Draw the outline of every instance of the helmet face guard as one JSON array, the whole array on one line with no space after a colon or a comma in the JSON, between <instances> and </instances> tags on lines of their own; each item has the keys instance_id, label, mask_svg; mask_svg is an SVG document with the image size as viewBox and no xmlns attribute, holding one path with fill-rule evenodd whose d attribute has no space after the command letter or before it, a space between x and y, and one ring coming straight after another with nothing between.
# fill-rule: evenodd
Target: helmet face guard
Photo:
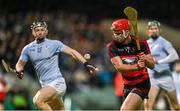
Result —
<instances>
[{"instance_id":1,"label":"helmet face guard","mask_svg":"<svg viewBox=\"0 0 180 111\"><path fill-rule=\"evenodd\" d=\"M115 20L112 24L111 29L113 31L114 35L113 39L115 39L117 41L121 42L125 41L130 34L131 28L131 27L130 23L128 19L117 19L119 20ZM122 35L124 39L121 38L121 40L119 39L118 41L118 36L120 33L122 38Z\"/></svg>"},{"instance_id":2,"label":"helmet face guard","mask_svg":"<svg viewBox=\"0 0 180 111\"><path fill-rule=\"evenodd\" d=\"M36 21L38 22L33 22L31 26L31 29L35 29L37 27L42 27L47 28L48 26L46 22L44 21Z\"/></svg>"}]
</instances>

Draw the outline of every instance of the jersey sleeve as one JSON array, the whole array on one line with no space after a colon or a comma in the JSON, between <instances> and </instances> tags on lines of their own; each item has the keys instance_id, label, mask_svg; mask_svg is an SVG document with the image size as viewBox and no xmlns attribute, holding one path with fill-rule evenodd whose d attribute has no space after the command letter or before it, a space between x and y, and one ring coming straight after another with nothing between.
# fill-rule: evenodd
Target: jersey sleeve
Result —
<instances>
[{"instance_id":1,"label":"jersey sleeve","mask_svg":"<svg viewBox=\"0 0 180 111\"><path fill-rule=\"evenodd\" d=\"M173 51L174 49L171 43L167 41L164 40L164 42L162 42L163 49L168 53L171 53L172 49Z\"/></svg>"},{"instance_id":2,"label":"jersey sleeve","mask_svg":"<svg viewBox=\"0 0 180 111\"><path fill-rule=\"evenodd\" d=\"M146 39L142 39L140 40L141 44L141 51L145 53L146 55L151 53L150 50L149 46Z\"/></svg>"},{"instance_id":3,"label":"jersey sleeve","mask_svg":"<svg viewBox=\"0 0 180 111\"><path fill-rule=\"evenodd\" d=\"M66 45L61 42L62 41L57 41L57 51L59 52L63 52L66 46Z\"/></svg>"},{"instance_id":4,"label":"jersey sleeve","mask_svg":"<svg viewBox=\"0 0 180 111\"><path fill-rule=\"evenodd\" d=\"M112 44L108 44L106 47L106 49L110 58L112 58L118 56L119 56L117 52L116 54L116 47Z\"/></svg>"},{"instance_id":5,"label":"jersey sleeve","mask_svg":"<svg viewBox=\"0 0 180 111\"><path fill-rule=\"evenodd\" d=\"M21 53L19 60L26 61L26 63L29 59L28 51L28 47L26 47L28 46L24 47Z\"/></svg>"}]
</instances>

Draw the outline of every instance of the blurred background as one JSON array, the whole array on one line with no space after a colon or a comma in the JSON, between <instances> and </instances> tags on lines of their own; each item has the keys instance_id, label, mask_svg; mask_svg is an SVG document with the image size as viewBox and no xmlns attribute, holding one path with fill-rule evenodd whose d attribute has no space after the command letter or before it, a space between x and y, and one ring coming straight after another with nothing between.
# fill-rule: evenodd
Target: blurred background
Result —
<instances>
[{"instance_id":1,"label":"blurred background","mask_svg":"<svg viewBox=\"0 0 180 111\"><path fill-rule=\"evenodd\" d=\"M89 61L100 68L100 72L94 77L90 77L84 69L83 65L63 54L60 54L59 59L59 66L66 80L67 85L67 89L64 99L67 110L118 110L120 107L120 98L122 95L122 85L121 78L117 78L117 73L110 62L105 48L107 43L111 41L112 34L110 28L112 21L117 19L126 17L123 13L123 9L127 6L132 6L138 10L138 26L141 37L148 38L146 34L146 27L148 20L159 20L162 24L162 35L173 44L180 56L180 19L180 13L177 12L180 5L180 0L174 0L170 2L170 0L151 0L147 1L141 0L0 0L0 59L4 59L13 67L14 67L24 46L33 40L30 27L31 23L38 18L43 18L48 24L49 33L48 38L60 40L67 45L77 50L82 54L88 53L92 55ZM0 67L0 107L4 107L5 110L13 110L26 109L33 110L37 108L32 104L32 99L36 92L40 87L34 69L30 63L28 63L25 68L25 76L23 80L18 80L15 74L7 74L1 64ZM163 96L159 96L155 109L168 109L167 101ZM171 67L172 71L180 72L179 68L173 69L176 63L172 63Z\"/></svg>"}]
</instances>

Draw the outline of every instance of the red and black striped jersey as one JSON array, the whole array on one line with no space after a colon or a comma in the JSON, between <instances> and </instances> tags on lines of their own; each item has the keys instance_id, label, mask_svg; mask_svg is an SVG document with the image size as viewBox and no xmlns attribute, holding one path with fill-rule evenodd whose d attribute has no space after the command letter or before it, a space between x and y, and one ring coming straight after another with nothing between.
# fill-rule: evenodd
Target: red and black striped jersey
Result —
<instances>
[{"instance_id":1,"label":"red and black striped jersey","mask_svg":"<svg viewBox=\"0 0 180 111\"><path fill-rule=\"evenodd\" d=\"M137 54L138 56L138 52L136 42L134 37L132 35L131 38L131 42L128 44L124 44L114 41L112 41L108 44L107 44L106 48L110 58L112 58L118 56L120 57L123 63L123 64L134 65L132 64L137 64L138 59ZM125 84L132 85L134 85L147 79L148 77L149 79L149 75L146 68L143 68L143 69L136 71L121 72L124 80ZM143 51L146 55L150 53L149 47L147 43L146 39L141 38L139 39L141 50L142 53Z\"/></svg>"}]
</instances>

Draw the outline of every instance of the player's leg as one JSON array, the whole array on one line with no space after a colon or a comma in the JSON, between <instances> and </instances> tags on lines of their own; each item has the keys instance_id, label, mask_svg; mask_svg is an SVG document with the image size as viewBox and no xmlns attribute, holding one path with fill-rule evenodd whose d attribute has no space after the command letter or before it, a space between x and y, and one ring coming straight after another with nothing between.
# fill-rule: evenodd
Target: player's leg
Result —
<instances>
[{"instance_id":1,"label":"player's leg","mask_svg":"<svg viewBox=\"0 0 180 111\"><path fill-rule=\"evenodd\" d=\"M160 90L159 85L159 80L157 79L152 78L150 79L151 85L150 90L148 94L148 98L144 100L144 109L147 110L152 110L157 96L158 95Z\"/></svg>"},{"instance_id":2,"label":"player's leg","mask_svg":"<svg viewBox=\"0 0 180 111\"><path fill-rule=\"evenodd\" d=\"M50 86L45 86L39 90L36 94L33 99L34 104L40 109L45 110L51 110L51 108L47 103L51 101L57 97L58 95L56 90Z\"/></svg>"},{"instance_id":3,"label":"player's leg","mask_svg":"<svg viewBox=\"0 0 180 111\"><path fill-rule=\"evenodd\" d=\"M170 104L171 106L171 108L176 109L180 109L180 105L178 104L177 95L175 87L174 82L171 76L167 76L160 79L160 84L162 89L165 90L167 96Z\"/></svg>"},{"instance_id":4,"label":"player's leg","mask_svg":"<svg viewBox=\"0 0 180 111\"><path fill-rule=\"evenodd\" d=\"M4 110L4 102L2 101L0 101L0 110Z\"/></svg>"},{"instance_id":5,"label":"player's leg","mask_svg":"<svg viewBox=\"0 0 180 111\"><path fill-rule=\"evenodd\" d=\"M50 86L54 89L56 90L56 96L54 96L54 98L50 101L48 103L52 110L65 110L64 105L62 98L62 97L64 94L66 90L66 84L64 78L58 78L52 82L47 85Z\"/></svg>"},{"instance_id":6,"label":"player's leg","mask_svg":"<svg viewBox=\"0 0 180 111\"><path fill-rule=\"evenodd\" d=\"M139 110L141 106L142 100L142 99L138 94L134 93L129 93L129 94L124 101L120 110Z\"/></svg>"},{"instance_id":7,"label":"player's leg","mask_svg":"<svg viewBox=\"0 0 180 111\"><path fill-rule=\"evenodd\" d=\"M128 88L126 84L125 86L126 90L125 88L124 93L126 98L121 108L121 110L140 110L141 106L142 103L145 98L148 98L148 94L150 89L150 82L149 79L146 80L142 82ZM129 95L126 97L127 93ZM135 88L130 88L133 87ZM130 90L130 94L129 92Z\"/></svg>"},{"instance_id":8,"label":"player's leg","mask_svg":"<svg viewBox=\"0 0 180 111\"><path fill-rule=\"evenodd\" d=\"M180 110L180 105L178 103L177 97L176 90L174 90L170 92L166 92L167 95L172 108L176 110L178 110L176 109Z\"/></svg>"},{"instance_id":9,"label":"player's leg","mask_svg":"<svg viewBox=\"0 0 180 111\"><path fill-rule=\"evenodd\" d=\"M64 105L62 98L58 96L58 97L55 98L55 99L48 103L52 109L53 110L65 110Z\"/></svg>"},{"instance_id":10,"label":"player's leg","mask_svg":"<svg viewBox=\"0 0 180 111\"><path fill-rule=\"evenodd\" d=\"M144 106L145 110L152 110L157 96L160 90L160 89L155 86L151 86L148 96L149 98L144 100Z\"/></svg>"}]
</instances>

